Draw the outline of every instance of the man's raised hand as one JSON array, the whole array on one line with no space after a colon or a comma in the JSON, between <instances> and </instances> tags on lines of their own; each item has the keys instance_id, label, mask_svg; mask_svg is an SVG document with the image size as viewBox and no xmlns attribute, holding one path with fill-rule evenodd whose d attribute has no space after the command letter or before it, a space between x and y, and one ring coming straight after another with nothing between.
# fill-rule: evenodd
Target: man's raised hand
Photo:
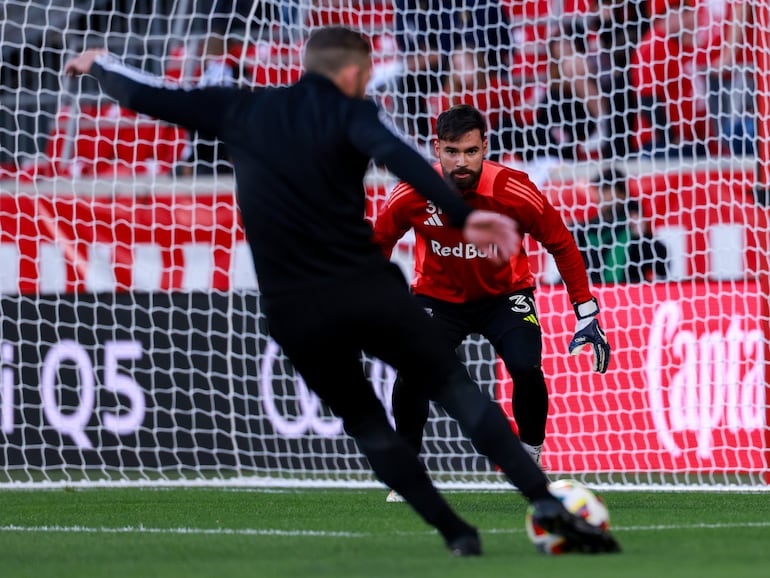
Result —
<instances>
[{"instance_id":1,"label":"man's raised hand","mask_svg":"<svg viewBox=\"0 0 770 578\"><path fill-rule=\"evenodd\" d=\"M63 73L68 76L78 76L89 73L91 66L96 58L101 55L109 53L104 49L89 49L77 56L72 58L65 63Z\"/></svg>"}]
</instances>

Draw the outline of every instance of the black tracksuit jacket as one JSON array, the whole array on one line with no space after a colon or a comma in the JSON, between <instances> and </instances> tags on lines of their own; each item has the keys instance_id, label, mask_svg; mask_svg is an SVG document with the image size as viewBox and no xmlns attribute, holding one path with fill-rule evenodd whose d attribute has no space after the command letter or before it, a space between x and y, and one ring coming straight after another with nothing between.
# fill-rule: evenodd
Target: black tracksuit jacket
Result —
<instances>
[{"instance_id":1,"label":"black tracksuit jacket","mask_svg":"<svg viewBox=\"0 0 770 578\"><path fill-rule=\"evenodd\" d=\"M377 107L370 101L346 97L328 78L308 72L293 86L252 90L212 87L197 89L179 88L129 67L110 56L100 56L89 71L98 80L103 90L125 107L218 138L226 144L235 169L238 200L246 236L252 251L261 293L268 298L350 279L372 268L383 268L385 261L380 249L371 242L372 228L364 219L366 201L363 180L371 159L413 185L415 189L442 208L454 224L460 227L471 210L442 178L420 156L379 121Z\"/></svg>"}]
</instances>

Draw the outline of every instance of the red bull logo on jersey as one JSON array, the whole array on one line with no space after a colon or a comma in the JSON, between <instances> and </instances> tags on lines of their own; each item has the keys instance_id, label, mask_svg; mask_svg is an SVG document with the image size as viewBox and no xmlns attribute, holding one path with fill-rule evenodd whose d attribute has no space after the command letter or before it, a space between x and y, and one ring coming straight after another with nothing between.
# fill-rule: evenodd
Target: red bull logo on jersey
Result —
<instances>
[{"instance_id":1,"label":"red bull logo on jersey","mask_svg":"<svg viewBox=\"0 0 770 578\"><path fill-rule=\"evenodd\" d=\"M498 255L498 247L494 244L490 244L484 249L478 247L472 243L466 243L460 242L455 245L442 245L438 240L431 240L430 244L432 252L437 255L445 257L452 256L467 259L485 258Z\"/></svg>"}]
</instances>

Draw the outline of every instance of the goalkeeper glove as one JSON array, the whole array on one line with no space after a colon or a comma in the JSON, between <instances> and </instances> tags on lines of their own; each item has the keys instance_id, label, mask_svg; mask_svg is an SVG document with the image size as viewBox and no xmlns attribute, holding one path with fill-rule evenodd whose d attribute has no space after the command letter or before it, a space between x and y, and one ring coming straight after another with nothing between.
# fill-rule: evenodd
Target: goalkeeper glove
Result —
<instances>
[{"instance_id":1,"label":"goalkeeper glove","mask_svg":"<svg viewBox=\"0 0 770 578\"><path fill-rule=\"evenodd\" d=\"M577 355L585 346L590 345L593 350L593 370L602 374L606 372L609 364L611 349L605 334L600 326L597 318L599 307L596 299L592 297L590 301L573 305L578 320L575 333L569 345L569 355Z\"/></svg>"}]
</instances>

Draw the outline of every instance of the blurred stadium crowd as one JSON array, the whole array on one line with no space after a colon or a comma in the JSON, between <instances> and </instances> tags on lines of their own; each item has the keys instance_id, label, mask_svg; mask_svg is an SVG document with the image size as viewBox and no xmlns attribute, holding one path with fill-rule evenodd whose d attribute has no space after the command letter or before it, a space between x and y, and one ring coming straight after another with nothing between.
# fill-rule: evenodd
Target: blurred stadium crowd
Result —
<instances>
[{"instance_id":1,"label":"blurred stadium crowd","mask_svg":"<svg viewBox=\"0 0 770 578\"><path fill-rule=\"evenodd\" d=\"M85 46L108 46L139 67L189 85L214 84L266 85L290 83L300 76L303 38L315 25L342 24L358 28L372 39L376 65L370 90L396 128L419 147L428 147L436 114L449 105L464 101L484 111L490 120L491 158L505 161L615 159L638 155L644 157L749 156L754 153L753 23L749 2L738 0L400 0L246 1L238 0L77 2L54 0L47 2L5 2L2 29L2 96L0 144L1 175L17 178L62 175L228 171L227 152L180 130L140 118L96 96L95 87L86 81L80 88L61 84L60 61Z\"/></svg>"}]
</instances>

